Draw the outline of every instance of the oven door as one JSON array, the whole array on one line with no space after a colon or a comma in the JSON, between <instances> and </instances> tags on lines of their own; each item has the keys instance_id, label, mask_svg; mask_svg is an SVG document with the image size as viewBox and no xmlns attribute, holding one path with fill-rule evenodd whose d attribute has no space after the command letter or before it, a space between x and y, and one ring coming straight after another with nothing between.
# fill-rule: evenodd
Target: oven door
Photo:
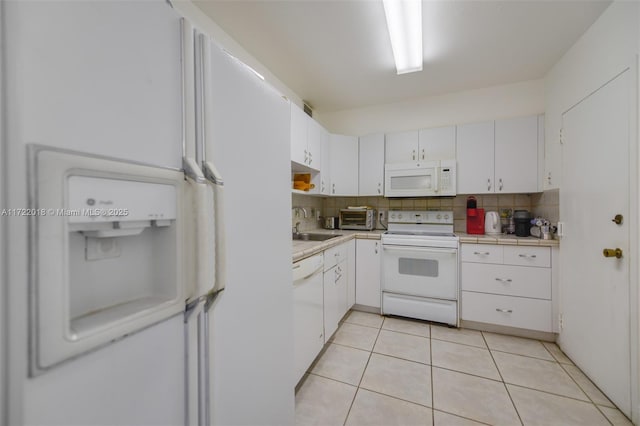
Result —
<instances>
[{"instance_id":1,"label":"oven door","mask_svg":"<svg viewBox=\"0 0 640 426\"><path fill-rule=\"evenodd\" d=\"M408 246L383 245L383 268L382 291L408 295L451 300L457 300L458 288L458 273L457 248L435 248Z\"/></svg>"}]
</instances>

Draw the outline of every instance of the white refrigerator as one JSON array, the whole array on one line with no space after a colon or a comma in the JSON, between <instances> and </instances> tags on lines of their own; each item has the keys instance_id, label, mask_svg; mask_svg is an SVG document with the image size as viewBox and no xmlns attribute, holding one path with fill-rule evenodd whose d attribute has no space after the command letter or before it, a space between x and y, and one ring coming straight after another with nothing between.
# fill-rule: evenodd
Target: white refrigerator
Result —
<instances>
[{"instance_id":1,"label":"white refrigerator","mask_svg":"<svg viewBox=\"0 0 640 426\"><path fill-rule=\"evenodd\" d=\"M293 389L289 389L292 342L290 275L288 157L288 103L234 60L213 60L220 51L210 48L213 69L198 75L194 32L167 1L109 1L2 1L3 122L2 161L7 215L1 216L5 240L2 314L7 319L1 358L6 361L2 420L10 424L124 424L291 424L293 420Z\"/></svg>"},{"instance_id":2,"label":"white refrigerator","mask_svg":"<svg viewBox=\"0 0 640 426\"><path fill-rule=\"evenodd\" d=\"M195 30L195 57L197 145L196 150L197 162L205 165L214 160L224 180L224 202L218 215L224 217L226 269L227 288L216 302L210 315L211 347L211 380L210 411L212 424L285 425L294 423L294 390L291 386L293 375L293 305L290 228L291 218L290 161L290 102L263 80L261 76L227 52L205 33Z\"/></svg>"}]
</instances>

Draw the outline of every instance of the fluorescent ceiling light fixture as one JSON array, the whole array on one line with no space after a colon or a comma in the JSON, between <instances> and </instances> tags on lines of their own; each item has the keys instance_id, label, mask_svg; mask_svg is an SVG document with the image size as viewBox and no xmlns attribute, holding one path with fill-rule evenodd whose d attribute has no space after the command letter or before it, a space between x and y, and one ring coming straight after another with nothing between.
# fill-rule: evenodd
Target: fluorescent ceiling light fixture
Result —
<instances>
[{"instance_id":1,"label":"fluorescent ceiling light fixture","mask_svg":"<svg viewBox=\"0 0 640 426\"><path fill-rule=\"evenodd\" d=\"M423 70L422 26L422 0L383 0L384 9L393 52L397 70L397 74L401 74L419 71Z\"/></svg>"}]
</instances>

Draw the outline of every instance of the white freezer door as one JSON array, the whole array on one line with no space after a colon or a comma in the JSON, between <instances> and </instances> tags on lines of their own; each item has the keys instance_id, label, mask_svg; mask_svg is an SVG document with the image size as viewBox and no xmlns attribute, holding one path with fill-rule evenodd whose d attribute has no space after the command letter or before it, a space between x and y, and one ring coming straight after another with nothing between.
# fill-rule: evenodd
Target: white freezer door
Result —
<instances>
[{"instance_id":1,"label":"white freezer door","mask_svg":"<svg viewBox=\"0 0 640 426\"><path fill-rule=\"evenodd\" d=\"M419 296L453 300L457 300L457 276L458 272L457 259L457 249L413 247L403 246L383 245L383 272L382 287L383 291Z\"/></svg>"}]
</instances>

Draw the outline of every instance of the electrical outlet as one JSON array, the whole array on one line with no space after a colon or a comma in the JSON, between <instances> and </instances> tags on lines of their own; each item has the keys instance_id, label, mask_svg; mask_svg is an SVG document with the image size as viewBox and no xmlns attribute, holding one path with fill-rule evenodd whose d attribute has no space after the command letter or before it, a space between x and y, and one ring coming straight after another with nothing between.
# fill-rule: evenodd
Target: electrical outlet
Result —
<instances>
[{"instance_id":1,"label":"electrical outlet","mask_svg":"<svg viewBox=\"0 0 640 426\"><path fill-rule=\"evenodd\" d=\"M379 220L386 223L387 221L387 211L385 210L379 212Z\"/></svg>"}]
</instances>

